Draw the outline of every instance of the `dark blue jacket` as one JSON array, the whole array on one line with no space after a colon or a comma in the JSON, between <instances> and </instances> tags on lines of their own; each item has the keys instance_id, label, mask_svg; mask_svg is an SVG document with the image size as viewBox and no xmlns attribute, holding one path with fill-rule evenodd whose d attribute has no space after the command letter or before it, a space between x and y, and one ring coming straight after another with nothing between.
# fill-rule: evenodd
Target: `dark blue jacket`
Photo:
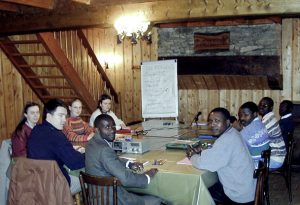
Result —
<instances>
[{"instance_id":1,"label":"dark blue jacket","mask_svg":"<svg viewBox=\"0 0 300 205\"><path fill-rule=\"evenodd\" d=\"M288 144L288 134L289 132L293 132L295 128L295 124L294 123L293 118L294 117L290 116L289 117L282 119L279 120L279 124L281 129L282 135L284 139L286 146L287 148Z\"/></svg>"},{"instance_id":2,"label":"dark blue jacket","mask_svg":"<svg viewBox=\"0 0 300 205\"><path fill-rule=\"evenodd\" d=\"M67 171L64 167L65 164L69 169L73 170L83 168L85 165L85 160L84 155L74 149L72 145L68 140L61 130L57 129L48 122L44 121L43 123L34 127L29 137L27 144L27 154L28 158L34 159L49 160L55 160L69 183L70 185L70 178Z\"/></svg>"}]
</instances>

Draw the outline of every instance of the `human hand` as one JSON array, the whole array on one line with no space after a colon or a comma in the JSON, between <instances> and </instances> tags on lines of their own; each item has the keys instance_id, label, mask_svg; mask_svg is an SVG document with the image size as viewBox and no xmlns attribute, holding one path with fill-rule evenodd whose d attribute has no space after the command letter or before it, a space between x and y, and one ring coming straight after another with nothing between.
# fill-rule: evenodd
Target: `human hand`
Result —
<instances>
[{"instance_id":1,"label":"human hand","mask_svg":"<svg viewBox=\"0 0 300 205\"><path fill-rule=\"evenodd\" d=\"M130 127L125 125L126 124L121 124L121 128L124 129L131 130L131 128Z\"/></svg>"},{"instance_id":2,"label":"human hand","mask_svg":"<svg viewBox=\"0 0 300 205\"><path fill-rule=\"evenodd\" d=\"M152 168L143 173L149 176L151 178L153 178L156 174L158 171L158 169L156 168Z\"/></svg>"},{"instance_id":3,"label":"human hand","mask_svg":"<svg viewBox=\"0 0 300 205\"><path fill-rule=\"evenodd\" d=\"M195 147L189 146L188 147L188 148L186 152L186 156L190 159L194 154L200 154L202 150L200 146L193 148Z\"/></svg>"},{"instance_id":4,"label":"human hand","mask_svg":"<svg viewBox=\"0 0 300 205\"><path fill-rule=\"evenodd\" d=\"M136 162L130 162L132 163L128 163L130 164L128 165L131 170L138 171L142 171L144 169L143 164L144 163Z\"/></svg>"},{"instance_id":5,"label":"human hand","mask_svg":"<svg viewBox=\"0 0 300 205\"><path fill-rule=\"evenodd\" d=\"M239 131L240 131L244 128L243 127L239 121L235 121L232 125L232 127L238 130Z\"/></svg>"}]
</instances>

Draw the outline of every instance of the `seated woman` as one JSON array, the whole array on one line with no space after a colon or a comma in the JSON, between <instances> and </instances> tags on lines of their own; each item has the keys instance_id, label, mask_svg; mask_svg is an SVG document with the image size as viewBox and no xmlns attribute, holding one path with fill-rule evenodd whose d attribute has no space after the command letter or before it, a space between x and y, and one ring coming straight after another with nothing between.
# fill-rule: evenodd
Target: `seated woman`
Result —
<instances>
[{"instance_id":1,"label":"seated woman","mask_svg":"<svg viewBox=\"0 0 300 205\"><path fill-rule=\"evenodd\" d=\"M258 166L258 162L261 158L261 155L262 151L269 149L269 143L270 141L268 133L264 125L261 121L258 116L258 106L253 102L245 102L240 108L238 114L240 123L243 126L241 131L240 132L242 136L248 147L250 153L254 161L256 169Z\"/></svg>"},{"instance_id":2,"label":"seated woman","mask_svg":"<svg viewBox=\"0 0 300 205\"><path fill-rule=\"evenodd\" d=\"M130 129L130 127L127 127L124 122L117 117L110 109L111 109L111 98L110 96L106 94L102 94L98 102L98 106L96 110L91 114L89 125L92 127L94 127L94 122L97 116L98 116L101 114L107 114L111 116L113 118L116 125L116 129L118 130L123 129Z\"/></svg>"},{"instance_id":3,"label":"seated woman","mask_svg":"<svg viewBox=\"0 0 300 205\"><path fill-rule=\"evenodd\" d=\"M68 139L73 142L81 142L90 140L94 135L94 129L81 119L80 115L82 111L82 102L78 99L76 99L71 102L71 106L69 106L70 113L70 117L68 118L67 119L65 124L63 128L63 132Z\"/></svg>"},{"instance_id":4,"label":"seated woman","mask_svg":"<svg viewBox=\"0 0 300 205\"><path fill-rule=\"evenodd\" d=\"M15 130L12 135L12 157L26 157L27 155L27 141L30 134L33 128L37 123L40 117L40 112L39 105L36 103L32 102L28 102L25 106L23 110L22 117Z\"/></svg>"}]
</instances>

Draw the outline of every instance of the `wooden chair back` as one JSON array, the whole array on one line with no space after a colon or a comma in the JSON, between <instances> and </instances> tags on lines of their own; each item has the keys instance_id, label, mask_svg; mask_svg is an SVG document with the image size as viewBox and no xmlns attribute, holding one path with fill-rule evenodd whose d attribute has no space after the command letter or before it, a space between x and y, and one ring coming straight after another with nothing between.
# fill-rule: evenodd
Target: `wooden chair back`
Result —
<instances>
[{"instance_id":1,"label":"wooden chair back","mask_svg":"<svg viewBox=\"0 0 300 205\"><path fill-rule=\"evenodd\" d=\"M292 163L294 147L295 143L294 142L293 133L291 132L289 133L288 134L288 138L287 153L283 164L280 168L271 170L269 169L270 163L271 149L265 150L263 151L261 155L267 168L267 174L265 182L265 196L267 204L268 205L270 205L269 192L269 174L278 174L282 175L285 179L286 185L288 189L289 198L289 202L293 201L292 200L291 183L291 175Z\"/></svg>"},{"instance_id":2,"label":"wooden chair back","mask_svg":"<svg viewBox=\"0 0 300 205\"><path fill-rule=\"evenodd\" d=\"M265 203L264 190L265 186L265 182L267 174L267 167L263 161L259 161L258 170L257 168L254 172L254 178L257 178L257 183L255 192L255 196L254 205L264 205Z\"/></svg>"},{"instance_id":3,"label":"wooden chair back","mask_svg":"<svg viewBox=\"0 0 300 205\"><path fill-rule=\"evenodd\" d=\"M84 205L111 205L109 204L117 205L117 188L120 184L120 183L117 178L113 177L103 177L95 176L88 174L84 172L80 172L80 176L79 177L82 191L83 201Z\"/></svg>"},{"instance_id":4,"label":"wooden chair back","mask_svg":"<svg viewBox=\"0 0 300 205\"><path fill-rule=\"evenodd\" d=\"M269 190L269 172L270 160L271 152L271 148L268 149L263 151L262 150L261 156L263 160L264 164L266 167L266 175L264 183L264 195L266 202L267 205L270 205Z\"/></svg>"}]
</instances>

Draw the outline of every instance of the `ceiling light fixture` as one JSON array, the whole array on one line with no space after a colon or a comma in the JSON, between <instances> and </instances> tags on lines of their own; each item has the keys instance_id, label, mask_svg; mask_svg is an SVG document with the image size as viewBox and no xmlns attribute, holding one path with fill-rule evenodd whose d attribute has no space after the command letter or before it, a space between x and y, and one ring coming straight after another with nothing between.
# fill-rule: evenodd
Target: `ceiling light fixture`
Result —
<instances>
[{"instance_id":1,"label":"ceiling light fixture","mask_svg":"<svg viewBox=\"0 0 300 205\"><path fill-rule=\"evenodd\" d=\"M151 41L151 32L147 32L150 22L146 21L144 17L140 12L138 15L134 16L122 16L115 22L114 26L117 31L118 35L118 43L121 43L125 38L129 38L130 39L132 44L137 44L137 40L141 39L142 40L146 40L150 45Z\"/></svg>"}]
</instances>

